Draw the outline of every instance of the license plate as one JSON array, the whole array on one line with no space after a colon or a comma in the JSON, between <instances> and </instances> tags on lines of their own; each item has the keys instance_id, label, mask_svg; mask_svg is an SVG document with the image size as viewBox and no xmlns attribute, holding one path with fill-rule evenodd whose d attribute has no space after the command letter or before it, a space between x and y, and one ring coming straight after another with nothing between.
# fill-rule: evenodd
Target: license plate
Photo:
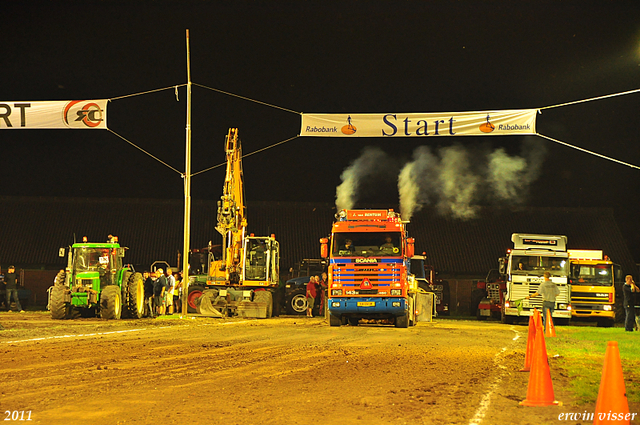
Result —
<instances>
[{"instance_id":1,"label":"license plate","mask_svg":"<svg viewBox=\"0 0 640 425\"><path fill-rule=\"evenodd\" d=\"M358 302L357 305L359 307L370 307L375 306L375 302Z\"/></svg>"}]
</instances>

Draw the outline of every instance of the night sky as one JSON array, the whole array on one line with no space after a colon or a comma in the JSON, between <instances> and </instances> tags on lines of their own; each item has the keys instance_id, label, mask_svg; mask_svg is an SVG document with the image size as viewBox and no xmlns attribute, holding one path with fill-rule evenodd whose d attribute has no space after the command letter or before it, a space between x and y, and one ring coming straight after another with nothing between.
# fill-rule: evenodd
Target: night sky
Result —
<instances>
[{"instance_id":1,"label":"night sky","mask_svg":"<svg viewBox=\"0 0 640 425\"><path fill-rule=\"evenodd\" d=\"M636 1L546 1L526 2L488 1L344 1L340 2L156 1L7 2L1 12L0 101L68 100L113 98L187 83L185 30L190 29L192 82L298 112L312 113L437 112L536 108L640 88L640 4ZM426 145L435 150L456 144L471 150L504 148L510 155L519 155L524 143L533 143L546 152L537 179L523 191L522 205L558 207L612 207L636 259L640 262L640 170L617 164L535 136L369 139L298 138L243 160L247 201L303 201L334 202L341 174L368 146L381 148L396 168L410 159L416 147ZM37 196L183 198L182 177L106 130L0 130L0 196ZM301 118L297 114L193 86L192 173L224 162L224 139L229 127L238 127L245 154L298 135ZM639 93L547 110L537 117L539 133L639 166ZM114 100L107 106L109 128L179 170L184 170L186 90L180 87L177 99L173 89ZM383 174L362 187L359 202L398 205L398 194L394 174ZM192 177L192 199L218 199L222 190L224 167Z\"/></svg>"}]
</instances>

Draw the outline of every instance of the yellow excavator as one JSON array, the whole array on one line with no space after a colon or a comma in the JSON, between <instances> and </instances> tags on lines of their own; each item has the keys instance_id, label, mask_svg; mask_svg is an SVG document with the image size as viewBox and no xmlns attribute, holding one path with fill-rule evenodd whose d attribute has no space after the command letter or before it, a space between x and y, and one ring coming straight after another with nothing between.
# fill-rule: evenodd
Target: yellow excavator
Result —
<instances>
[{"instance_id":1,"label":"yellow excavator","mask_svg":"<svg viewBox=\"0 0 640 425\"><path fill-rule=\"evenodd\" d=\"M237 129L231 128L226 138L226 161L227 165L223 193L218 203L217 222L216 230L222 235L222 258L214 259L210 251L206 287L195 303L200 314L218 317L228 317L267 318L273 316L274 306L274 296L279 280L279 245L274 235L266 237L247 235L247 221L243 182L242 159L242 151Z\"/></svg>"}]
</instances>

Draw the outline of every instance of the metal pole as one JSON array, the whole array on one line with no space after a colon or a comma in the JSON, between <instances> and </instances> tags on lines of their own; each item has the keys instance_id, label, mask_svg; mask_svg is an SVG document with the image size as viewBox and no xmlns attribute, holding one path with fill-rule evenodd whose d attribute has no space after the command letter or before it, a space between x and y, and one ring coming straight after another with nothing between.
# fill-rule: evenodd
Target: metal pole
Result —
<instances>
[{"instance_id":1,"label":"metal pole","mask_svg":"<svg viewBox=\"0 0 640 425\"><path fill-rule=\"evenodd\" d=\"M182 306L181 313L182 317L187 317L188 309L189 270L190 232L191 200L191 86L190 63L189 30L187 28L186 33L187 69L187 105L186 128L186 145L185 162L184 187L185 198L184 211L184 233L183 256L182 283Z\"/></svg>"}]
</instances>

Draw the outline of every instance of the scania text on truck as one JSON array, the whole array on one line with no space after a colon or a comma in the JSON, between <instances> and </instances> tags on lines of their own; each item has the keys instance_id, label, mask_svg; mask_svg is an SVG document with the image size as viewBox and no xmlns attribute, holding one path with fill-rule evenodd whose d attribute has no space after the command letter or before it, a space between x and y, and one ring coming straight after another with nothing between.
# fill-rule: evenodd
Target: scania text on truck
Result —
<instances>
[{"instance_id":1,"label":"scania text on truck","mask_svg":"<svg viewBox=\"0 0 640 425\"><path fill-rule=\"evenodd\" d=\"M595 320L598 326L607 327L613 327L615 320L615 288L614 284L616 280L621 280L621 267L608 259L601 250L569 250L570 267L571 271L570 275L572 316L577 319L586 320Z\"/></svg>"},{"instance_id":2,"label":"scania text on truck","mask_svg":"<svg viewBox=\"0 0 640 425\"><path fill-rule=\"evenodd\" d=\"M562 235L546 235L513 233L511 238L514 245L513 249L509 250L506 257L499 259L500 267L500 273L505 276L505 289L504 300L501 310L501 318L503 323L513 323L518 316L530 316L535 308L542 311L542 297L538 296L527 300L526 297L536 292L540 285L544 280L544 272L550 272L550 279L560 288L560 293L556 298L555 310L552 316L566 323L571 319L571 313L570 294L571 290L568 279L570 270L567 248L567 237Z\"/></svg>"},{"instance_id":3,"label":"scania text on truck","mask_svg":"<svg viewBox=\"0 0 640 425\"><path fill-rule=\"evenodd\" d=\"M328 299L329 321L331 326L339 326L343 324L357 325L361 319L372 319L394 323L396 327L405 328L421 320L430 320L432 306L427 304L434 299L419 289L417 281L410 271L410 258L414 256L414 239L407 236L406 223L402 221L400 215L392 210L341 210L336 216L336 220L333 225L330 241L326 238L321 239L321 258L329 258L328 277Z\"/></svg>"}]
</instances>

